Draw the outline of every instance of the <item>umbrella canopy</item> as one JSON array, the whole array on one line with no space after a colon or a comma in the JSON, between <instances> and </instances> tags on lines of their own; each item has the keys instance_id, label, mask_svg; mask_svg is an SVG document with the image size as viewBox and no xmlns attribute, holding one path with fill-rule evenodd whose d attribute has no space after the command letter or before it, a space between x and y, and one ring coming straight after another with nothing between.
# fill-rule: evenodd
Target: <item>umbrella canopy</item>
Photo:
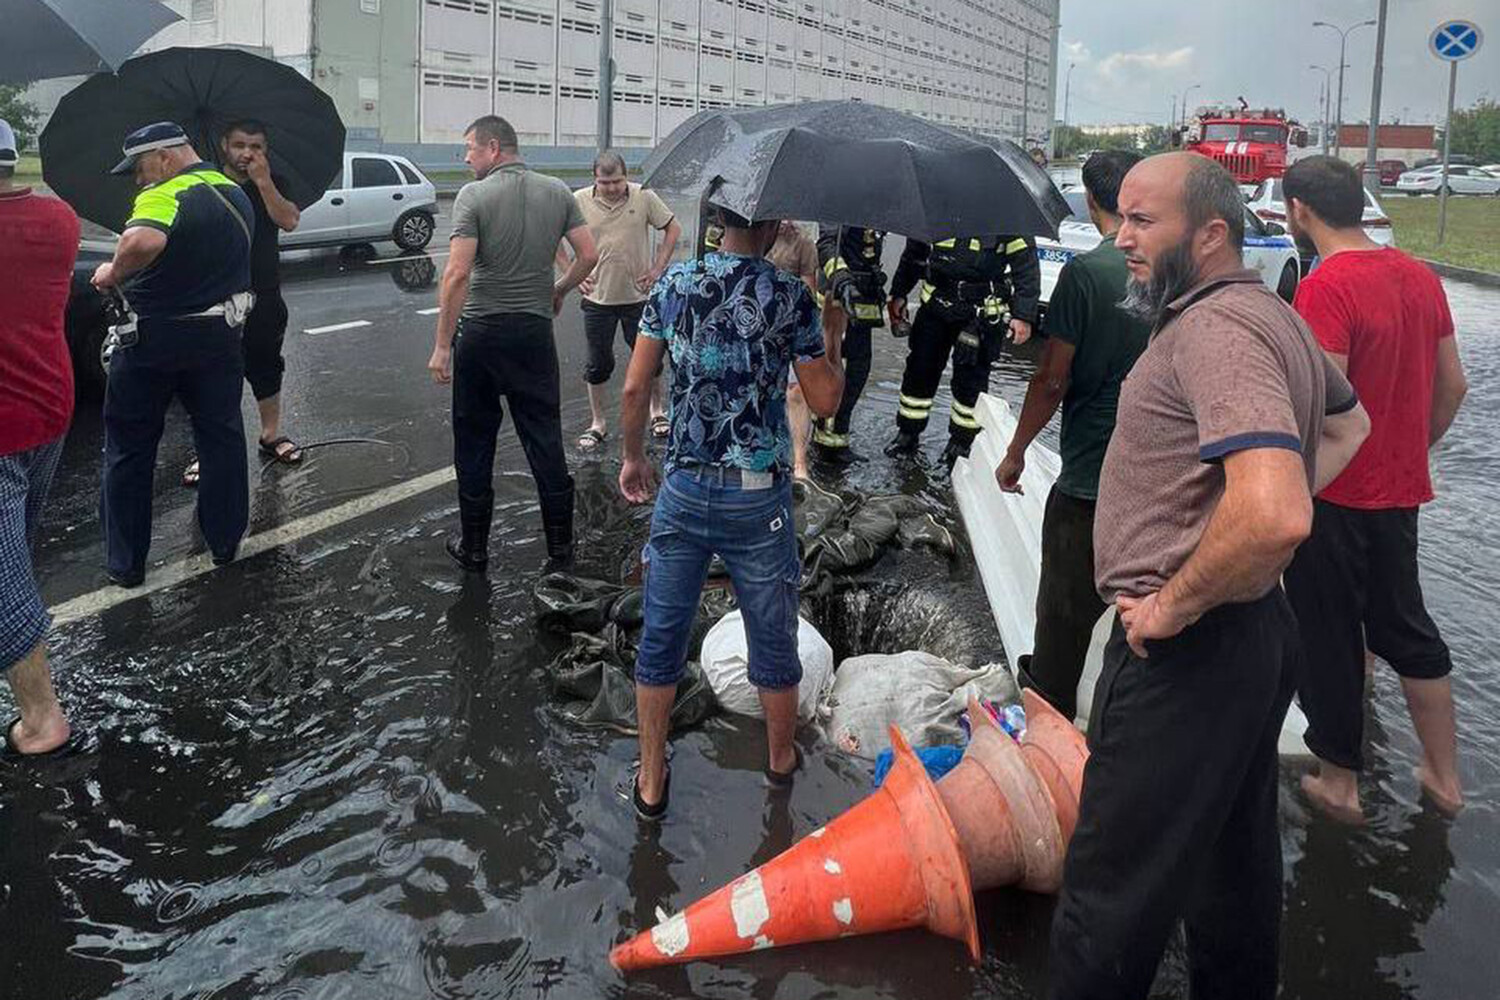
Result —
<instances>
[{"instance_id":1,"label":"umbrella canopy","mask_svg":"<svg viewBox=\"0 0 1500 1000\"><path fill-rule=\"evenodd\" d=\"M174 121L188 132L199 155L214 160L225 126L237 120L253 119L266 125L271 172L284 182L283 194L303 209L319 199L342 170L345 128L330 97L288 66L238 50L172 48L128 60L116 75L100 74L89 79L64 97L39 139L45 182L81 216L118 232L127 220L136 191L131 177L109 177L109 170L120 160L122 139L135 129L157 121Z\"/></svg>"},{"instance_id":2,"label":"umbrella canopy","mask_svg":"<svg viewBox=\"0 0 1500 1000\"><path fill-rule=\"evenodd\" d=\"M28 83L44 79L112 71L126 61L141 44L175 21L182 17L155 0L0 0L0 83Z\"/></svg>"},{"instance_id":3,"label":"umbrella canopy","mask_svg":"<svg viewBox=\"0 0 1500 1000\"><path fill-rule=\"evenodd\" d=\"M708 201L752 220L783 218L874 228L929 241L953 236L1056 235L1058 223L1071 212L1048 176L1018 146L962 133L905 113L857 101L827 101L731 111L702 111L677 127L643 164L643 184L659 190L696 195L708 190Z\"/></svg>"}]
</instances>

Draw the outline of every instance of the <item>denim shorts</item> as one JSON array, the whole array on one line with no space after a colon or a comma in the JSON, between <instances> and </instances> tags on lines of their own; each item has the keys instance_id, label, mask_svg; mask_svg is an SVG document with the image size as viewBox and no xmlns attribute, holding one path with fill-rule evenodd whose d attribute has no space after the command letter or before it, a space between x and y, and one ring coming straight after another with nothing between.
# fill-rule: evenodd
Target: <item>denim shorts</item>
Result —
<instances>
[{"instance_id":1,"label":"denim shorts","mask_svg":"<svg viewBox=\"0 0 1500 1000\"><path fill-rule=\"evenodd\" d=\"M32 557L49 488L63 450L63 437L24 452L0 456L0 670L7 670L23 659L44 637L51 620L42 602L33 567Z\"/></svg>"},{"instance_id":2,"label":"denim shorts","mask_svg":"<svg viewBox=\"0 0 1500 1000\"><path fill-rule=\"evenodd\" d=\"M718 553L728 569L747 632L749 681L758 688L781 690L799 685L802 673L797 644L800 572L789 476L779 472L765 489L744 488L719 466L676 469L665 478L656 501L645 557L644 620L635 673L636 682L650 686L675 685L682 675L710 561Z\"/></svg>"}]
</instances>

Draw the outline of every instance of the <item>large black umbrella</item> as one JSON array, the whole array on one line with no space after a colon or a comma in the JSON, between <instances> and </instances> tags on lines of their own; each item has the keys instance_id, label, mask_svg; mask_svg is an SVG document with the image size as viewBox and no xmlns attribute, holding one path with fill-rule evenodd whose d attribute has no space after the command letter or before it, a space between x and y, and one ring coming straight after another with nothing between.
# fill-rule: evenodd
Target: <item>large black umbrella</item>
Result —
<instances>
[{"instance_id":1,"label":"large black umbrella","mask_svg":"<svg viewBox=\"0 0 1500 1000\"><path fill-rule=\"evenodd\" d=\"M26 83L59 77L112 71L127 60L141 44L175 21L182 17L155 0L0 0L0 83Z\"/></svg>"},{"instance_id":2,"label":"large black umbrella","mask_svg":"<svg viewBox=\"0 0 1500 1000\"><path fill-rule=\"evenodd\" d=\"M674 130L643 164L643 184L659 190L695 195L708 190L708 201L752 220L784 218L869 227L929 241L947 237L1007 234L1056 236L1058 223L1071 212L1048 176L1014 142L989 140L950 129L905 113L857 101L827 101L731 111L702 111Z\"/></svg>"},{"instance_id":3,"label":"large black umbrella","mask_svg":"<svg viewBox=\"0 0 1500 1000\"><path fill-rule=\"evenodd\" d=\"M53 191L85 218L117 231L127 222L136 189L130 177L109 177L109 170L120 160L122 139L134 129L159 121L174 121L189 133L200 156L213 161L225 126L237 120L254 119L267 126L271 172L284 182L283 194L303 209L319 199L342 170L345 128L330 97L290 67L238 50L173 48L128 60L117 74L96 74L64 97L39 139L44 178Z\"/></svg>"}]
</instances>

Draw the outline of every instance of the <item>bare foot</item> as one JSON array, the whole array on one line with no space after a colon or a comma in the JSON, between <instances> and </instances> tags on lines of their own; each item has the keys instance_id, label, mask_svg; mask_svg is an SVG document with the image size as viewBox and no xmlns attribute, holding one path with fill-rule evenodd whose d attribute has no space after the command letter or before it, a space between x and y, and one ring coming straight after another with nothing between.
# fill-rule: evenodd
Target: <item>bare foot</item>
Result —
<instances>
[{"instance_id":1,"label":"bare foot","mask_svg":"<svg viewBox=\"0 0 1500 1000\"><path fill-rule=\"evenodd\" d=\"M1442 813L1450 817L1457 815L1465 806L1461 790L1456 779L1449 782L1438 781L1423 763L1414 769L1414 773L1426 794Z\"/></svg>"},{"instance_id":2,"label":"bare foot","mask_svg":"<svg viewBox=\"0 0 1500 1000\"><path fill-rule=\"evenodd\" d=\"M70 735L70 726L60 711L43 718L37 725L28 726L24 720L17 720L6 733L6 742L12 751L23 756L43 754L56 749L66 743Z\"/></svg>"},{"instance_id":3,"label":"bare foot","mask_svg":"<svg viewBox=\"0 0 1500 1000\"><path fill-rule=\"evenodd\" d=\"M1325 814L1339 822L1356 826L1363 825L1365 820L1359 802L1357 788L1351 794L1342 790L1334 788L1321 776L1313 774L1303 775L1300 782L1303 791L1316 808Z\"/></svg>"}]
</instances>

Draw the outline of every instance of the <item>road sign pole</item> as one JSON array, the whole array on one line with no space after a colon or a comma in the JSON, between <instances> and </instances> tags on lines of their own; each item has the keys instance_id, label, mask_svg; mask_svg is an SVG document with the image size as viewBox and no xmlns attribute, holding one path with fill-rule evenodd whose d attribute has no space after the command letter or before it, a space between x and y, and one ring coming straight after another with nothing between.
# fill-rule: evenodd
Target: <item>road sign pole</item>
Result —
<instances>
[{"instance_id":1,"label":"road sign pole","mask_svg":"<svg viewBox=\"0 0 1500 1000\"><path fill-rule=\"evenodd\" d=\"M1455 101L1457 66L1457 61L1451 61L1443 150L1442 176L1439 194L1439 215L1436 241L1438 245L1442 245L1445 239L1449 178L1452 120Z\"/></svg>"}]
</instances>

